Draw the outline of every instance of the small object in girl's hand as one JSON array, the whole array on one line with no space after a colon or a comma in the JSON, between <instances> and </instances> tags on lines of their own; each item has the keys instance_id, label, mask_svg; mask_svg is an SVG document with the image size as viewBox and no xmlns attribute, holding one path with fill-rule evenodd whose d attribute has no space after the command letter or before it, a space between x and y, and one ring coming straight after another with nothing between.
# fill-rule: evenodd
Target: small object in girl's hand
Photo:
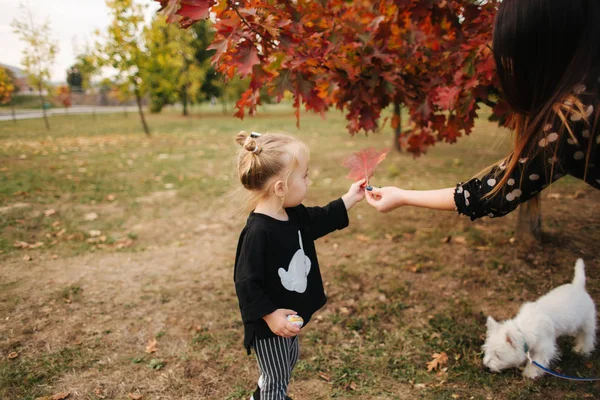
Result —
<instances>
[{"instance_id":1,"label":"small object in girl's hand","mask_svg":"<svg viewBox=\"0 0 600 400\"><path fill-rule=\"evenodd\" d=\"M303 318L298 315L287 315L287 320L299 328L302 328L303 324L304 323Z\"/></svg>"},{"instance_id":2,"label":"small object in girl's hand","mask_svg":"<svg viewBox=\"0 0 600 400\"><path fill-rule=\"evenodd\" d=\"M364 188L368 191L372 191L373 189L373 187L369 185Z\"/></svg>"}]
</instances>

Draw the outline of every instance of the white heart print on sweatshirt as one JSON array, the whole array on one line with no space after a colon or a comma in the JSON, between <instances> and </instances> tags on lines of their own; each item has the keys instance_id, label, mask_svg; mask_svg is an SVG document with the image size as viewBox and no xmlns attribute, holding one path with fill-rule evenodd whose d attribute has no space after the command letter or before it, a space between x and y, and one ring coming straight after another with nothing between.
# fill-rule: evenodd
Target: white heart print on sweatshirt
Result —
<instances>
[{"instance_id":1,"label":"white heart print on sweatshirt","mask_svg":"<svg viewBox=\"0 0 600 400\"><path fill-rule=\"evenodd\" d=\"M298 231L300 249L297 250L289 264L287 271L283 268L279 268L278 273L281 279L282 284L288 291L295 291L299 293L305 293L307 286L308 276L311 266L311 260L304 254L301 232Z\"/></svg>"}]
</instances>

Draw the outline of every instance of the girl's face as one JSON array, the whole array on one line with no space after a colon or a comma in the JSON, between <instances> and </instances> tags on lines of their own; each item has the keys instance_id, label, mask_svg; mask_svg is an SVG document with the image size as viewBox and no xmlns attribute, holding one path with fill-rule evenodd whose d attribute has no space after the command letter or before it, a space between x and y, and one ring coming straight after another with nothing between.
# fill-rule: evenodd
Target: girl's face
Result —
<instances>
[{"instance_id":1,"label":"girl's face","mask_svg":"<svg viewBox=\"0 0 600 400\"><path fill-rule=\"evenodd\" d=\"M288 180L287 190L284 197L283 208L294 207L302 203L305 197L310 181L308 177L308 156L299 153L297 165L293 169Z\"/></svg>"}]
</instances>

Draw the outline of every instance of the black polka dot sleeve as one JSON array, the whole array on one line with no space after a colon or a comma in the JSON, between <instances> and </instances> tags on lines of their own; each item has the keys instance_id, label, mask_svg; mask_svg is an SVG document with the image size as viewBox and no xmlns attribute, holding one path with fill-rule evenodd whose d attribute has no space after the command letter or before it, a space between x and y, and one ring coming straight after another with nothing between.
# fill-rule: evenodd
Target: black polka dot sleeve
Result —
<instances>
[{"instance_id":1,"label":"black polka dot sleeve","mask_svg":"<svg viewBox=\"0 0 600 400\"><path fill-rule=\"evenodd\" d=\"M593 130L592 126L598 105L597 97L588 98L588 102L584 104L584 115L572 113L568 118L571 132L558 124L546 124L531 147L533 156L519 159L515 169L511 173L505 185L491 196L489 194L503 178L512 156L493 168L481 178L475 178L457 185L453 195L458 213L468 216L473 220L486 216L493 218L503 216L516 209L519 204L527 201L555 181L568 174L583 180L596 188L600 189L600 137L598 126Z\"/></svg>"}]
</instances>

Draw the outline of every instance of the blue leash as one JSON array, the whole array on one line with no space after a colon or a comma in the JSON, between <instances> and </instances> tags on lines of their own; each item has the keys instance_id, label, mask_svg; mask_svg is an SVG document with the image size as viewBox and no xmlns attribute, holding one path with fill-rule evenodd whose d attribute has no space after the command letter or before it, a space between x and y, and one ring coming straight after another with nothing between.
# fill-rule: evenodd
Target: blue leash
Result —
<instances>
[{"instance_id":1,"label":"blue leash","mask_svg":"<svg viewBox=\"0 0 600 400\"><path fill-rule=\"evenodd\" d=\"M553 371L532 360L530 353L526 344L525 343L525 348L527 357L530 362L537 367L541 369L545 372L553 376L564 379L568 380L577 381L600 381L600 378L583 378L564 375Z\"/></svg>"}]
</instances>

